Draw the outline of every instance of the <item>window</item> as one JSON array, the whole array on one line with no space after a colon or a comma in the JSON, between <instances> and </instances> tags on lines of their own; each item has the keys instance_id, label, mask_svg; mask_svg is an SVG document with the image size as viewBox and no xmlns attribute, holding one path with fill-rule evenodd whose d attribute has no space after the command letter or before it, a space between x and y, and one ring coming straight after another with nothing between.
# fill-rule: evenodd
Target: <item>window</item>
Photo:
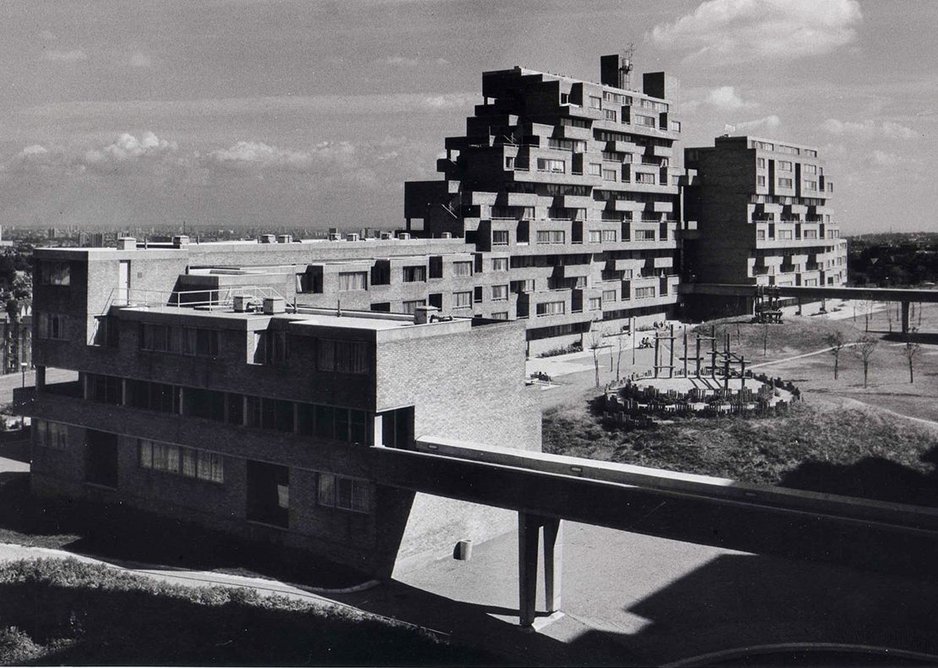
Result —
<instances>
[{"instance_id":1,"label":"window","mask_svg":"<svg viewBox=\"0 0 938 668\"><path fill-rule=\"evenodd\" d=\"M508 285L493 285L491 288L492 300L497 301L508 300Z\"/></svg>"},{"instance_id":2,"label":"window","mask_svg":"<svg viewBox=\"0 0 938 668\"><path fill-rule=\"evenodd\" d=\"M635 114L635 120L636 124L644 126L653 128L657 126L657 119L653 117L639 114Z\"/></svg>"},{"instance_id":3,"label":"window","mask_svg":"<svg viewBox=\"0 0 938 668\"><path fill-rule=\"evenodd\" d=\"M149 323L141 323L139 346L143 350L174 353L195 356L217 357L219 352L220 331L202 328L182 327L173 327Z\"/></svg>"},{"instance_id":4,"label":"window","mask_svg":"<svg viewBox=\"0 0 938 668\"><path fill-rule=\"evenodd\" d=\"M51 449L62 450L66 449L68 445L67 438L68 431L67 425L54 422L49 422L42 420L33 420L33 427L35 437L34 442L39 446Z\"/></svg>"},{"instance_id":5,"label":"window","mask_svg":"<svg viewBox=\"0 0 938 668\"><path fill-rule=\"evenodd\" d=\"M757 185L760 187L765 187L766 185L766 177L763 175L758 175L757 178Z\"/></svg>"},{"instance_id":6,"label":"window","mask_svg":"<svg viewBox=\"0 0 938 668\"><path fill-rule=\"evenodd\" d=\"M757 240L765 240L766 238L766 232L764 229L761 229L757 230L756 235Z\"/></svg>"},{"instance_id":7,"label":"window","mask_svg":"<svg viewBox=\"0 0 938 668\"><path fill-rule=\"evenodd\" d=\"M806 174L816 174L817 172L817 167L818 166L814 165L805 164L804 166L803 164L803 169Z\"/></svg>"},{"instance_id":8,"label":"window","mask_svg":"<svg viewBox=\"0 0 938 668\"><path fill-rule=\"evenodd\" d=\"M86 399L114 405L122 405L122 379L118 377L105 375L91 374L86 375L86 391L85 395Z\"/></svg>"},{"instance_id":9,"label":"window","mask_svg":"<svg viewBox=\"0 0 938 668\"><path fill-rule=\"evenodd\" d=\"M766 159L761 157L757 158L757 168L760 169L765 169L766 165Z\"/></svg>"},{"instance_id":10,"label":"window","mask_svg":"<svg viewBox=\"0 0 938 668\"><path fill-rule=\"evenodd\" d=\"M427 277L425 266L405 266L403 269L403 282L425 282Z\"/></svg>"},{"instance_id":11,"label":"window","mask_svg":"<svg viewBox=\"0 0 938 668\"><path fill-rule=\"evenodd\" d=\"M403 313L410 314L414 314L417 307L425 305L425 300L411 300L407 301L402 301L402 309Z\"/></svg>"},{"instance_id":12,"label":"window","mask_svg":"<svg viewBox=\"0 0 938 668\"><path fill-rule=\"evenodd\" d=\"M536 312L538 316L565 314L565 301L556 301L554 302L550 302L538 303L536 307Z\"/></svg>"},{"instance_id":13,"label":"window","mask_svg":"<svg viewBox=\"0 0 938 668\"><path fill-rule=\"evenodd\" d=\"M168 384L129 379L126 382L127 397L126 404L134 408L157 411L159 412L179 414L180 402L179 388Z\"/></svg>"},{"instance_id":14,"label":"window","mask_svg":"<svg viewBox=\"0 0 938 668\"><path fill-rule=\"evenodd\" d=\"M477 286L473 288L473 299L475 303L479 303L483 302L483 286Z\"/></svg>"},{"instance_id":15,"label":"window","mask_svg":"<svg viewBox=\"0 0 938 668\"><path fill-rule=\"evenodd\" d=\"M778 168L780 171L784 171L788 172L792 171L792 162L788 161L778 161Z\"/></svg>"},{"instance_id":16,"label":"window","mask_svg":"<svg viewBox=\"0 0 938 668\"><path fill-rule=\"evenodd\" d=\"M360 272L340 272L338 275L339 291L361 290L367 290L367 278L368 272L362 271Z\"/></svg>"},{"instance_id":17,"label":"window","mask_svg":"<svg viewBox=\"0 0 938 668\"><path fill-rule=\"evenodd\" d=\"M778 235L779 240L789 240L793 239L793 230L779 230Z\"/></svg>"},{"instance_id":18,"label":"window","mask_svg":"<svg viewBox=\"0 0 938 668\"><path fill-rule=\"evenodd\" d=\"M804 155L808 157L817 157L817 151L812 149L805 149L804 151Z\"/></svg>"},{"instance_id":19,"label":"window","mask_svg":"<svg viewBox=\"0 0 938 668\"><path fill-rule=\"evenodd\" d=\"M648 286L646 287L637 287L635 290L635 298L638 299L655 298L655 286Z\"/></svg>"},{"instance_id":20,"label":"window","mask_svg":"<svg viewBox=\"0 0 938 668\"><path fill-rule=\"evenodd\" d=\"M602 309L602 299L597 297L592 297L588 299L588 311L598 311Z\"/></svg>"},{"instance_id":21,"label":"window","mask_svg":"<svg viewBox=\"0 0 938 668\"><path fill-rule=\"evenodd\" d=\"M617 171L613 169L602 169L602 176L603 180L613 182L617 181Z\"/></svg>"},{"instance_id":22,"label":"window","mask_svg":"<svg viewBox=\"0 0 938 668\"><path fill-rule=\"evenodd\" d=\"M590 108L597 109L602 109L602 101L601 97L594 96L590 95L589 98L589 104Z\"/></svg>"},{"instance_id":23,"label":"window","mask_svg":"<svg viewBox=\"0 0 938 668\"><path fill-rule=\"evenodd\" d=\"M223 457L218 454L181 446L144 439L138 439L139 464L141 468L165 472L217 483L224 483L224 472Z\"/></svg>"},{"instance_id":24,"label":"window","mask_svg":"<svg viewBox=\"0 0 938 668\"><path fill-rule=\"evenodd\" d=\"M537 158L537 169L542 172L565 173L565 160L542 158Z\"/></svg>"},{"instance_id":25,"label":"window","mask_svg":"<svg viewBox=\"0 0 938 668\"><path fill-rule=\"evenodd\" d=\"M601 176L602 172L602 167L601 163L588 163L588 174L591 176Z\"/></svg>"},{"instance_id":26,"label":"window","mask_svg":"<svg viewBox=\"0 0 938 668\"><path fill-rule=\"evenodd\" d=\"M492 271L507 271L509 268L508 258L492 258Z\"/></svg>"},{"instance_id":27,"label":"window","mask_svg":"<svg viewBox=\"0 0 938 668\"><path fill-rule=\"evenodd\" d=\"M492 319L501 320L508 320L508 312L506 311L504 312L494 312L490 315Z\"/></svg>"},{"instance_id":28,"label":"window","mask_svg":"<svg viewBox=\"0 0 938 668\"><path fill-rule=\"evenodd\" d=\"M655 241L656 239L655 231L653 230L637 229L639 230L635 230L635 241Z\"/></svg>"},{"instance_id":29,"label":"window","mask_svg":"<svg viewBox=\"0 0 938 668\"><path fill-rule=\"evenodd\" d=\"M603 290L602 295L602 301L605 303L615 302L617 299L617 290L614 289L610 290Z\"/></svg>"},{"instance_id":30,"label":"window","mask_svg":"<svg viewBox=\"0 0 938 668\"><path fill-rule=\"evenodd\" d=\"M453 308L471 308L473 291L465 291L463 292L453 292Z\"/></svg>"},{"instance_id":31,"label":"window","mask_svg":"<svg viewBox=\"0 0 938 668\"><path fill-rule=\"evenodd\" d=\"M463 277L472 276L473 272L473 263L470 261L459 261L453 263L453 275L457 277Z\"/></svg>"},{"instance_id":32,"label":"window","mask_svg":"<svg viewBox=\"0 0 938 668\"><path fill-rule=\"evenodd\" d=\"M370 369L367 343L362 341L348 341L324 339L318 339L318 345L317 366L318 370L340 373L357 374L366 374Z\"/></svg>"},{"instance_id":33,"label":"window","mask_svg":"<svg viewBox=\"0 0 938 668\"><path fill-rule=\"evenodd\" d=\"M39 337L45 339L66 340L68 337L68 317L62 314L50 313L40 313L38 317L39 319Z\"/></svg>"},{"instance_id":34,"label":"window","mask_svg":"<svg viewBox=\"0 0 938 668\"><path fill-rule=\"evenodd\" d=\"M615 110L607 109L604 112L605 120L613 121L617 121L617 113Z\"/></svg>"},{"instance_id":35,"label":"window","mask_svg":"<svg viewBox=\"0 0 938 668\"><path fill-rule=\"evenodd\" d=\"M601 237L601 230L589 230L588 241L590 243L601 243L602 238Z\"/></svg>"},{"instance_id":36,"label":"window","mask_svg":"<svg viewBox=\"0 0 938 668\"><path fill-rule=\"evenodd\" d=\"M635 176L637 183L648 184L656 184L657 180L655 174L651 173L641 172L636 172Z\"/></svg>"},{"instance_id":37,"label":"window","mask_svg":"<svg viewBox=\"0 0 938 668\"><path fill-rule=\"evenodd\" d=\"M810 180L806 180L804 183L805 189L808 191L817 191L817 181Z\"/></svg>"},{"instance_id":38,"label":"window","mask_svg":"<svg viewBox=\"0 0 938 668\"><path fill-rule=\"evenodd\" d=\"M780 188L793 188L793 182L791 178L779 178L778 183Z\"/></svg>"},{"instance_id":39,"label":"window","mask_svg":"<svg viewBox=\"0 0 938 668\"><path fill-rule=\"evenodd\" d=\"M509 232L506 230L493 230L491 234L492 236L492 245L507 245L509 242Z\"/></svg>"},{"instance_id":40,"label":"window","mask_svg":"<svg viewBox=\"0 0 938 668\"><path fill-rule=\"evenodd\" d=\"M609 243L616 242L617 238L617 234L615 230L602 230L602 243Z\"/></svg>"},{"instance_id":41,"label":"window","mask_svg":"<svg viewBox=\"0 0 938 668\"><path fill-rule=\"evenodd\" d=\"M565 243L565 231L561 230L538 230L536 239L538 244L561 244Z\"/></svg>"},{"instance_id":42,"label":"window","mask_svg":"<svg viewBox=\"0 0 938 668\"><path fill-rule=\"evenodd\" d=\"M511 281L510 286L511 291L518 293L530 293L535 291L535 279L525 279L523 280L519 280Z\"/></svg>"},{"instance_id":43,"label":"window","mask_svg":"<svg viewBox=\"0 0 938 668\"><path fill-rule=\"evenodd\" d=\"M371 499L370 485L367 481L348 478L329 473L318 473L318 480L317 499L320 506L362 513L368 513Z\"/></svg>"},{"instance_id":44,"label":"window","mask_svg":"<svg viewBox=\"0 0 938 668\"><path fill-rule=\"evenodd\" d=\"M40 282L42 285L63 286L70 286L70 266L68 262L62 262L44 261L40 263Z\"/></svg>"},{"instance_id":45,"label":"window","mask_svg":"<svg viewBox=\"0 0 938 668\"><path fill-rule=\"evenodd\" d=\"M515 156L505 156L505 169L510 170L514 170L515 160Z\"/></svg>"}]
</instances>

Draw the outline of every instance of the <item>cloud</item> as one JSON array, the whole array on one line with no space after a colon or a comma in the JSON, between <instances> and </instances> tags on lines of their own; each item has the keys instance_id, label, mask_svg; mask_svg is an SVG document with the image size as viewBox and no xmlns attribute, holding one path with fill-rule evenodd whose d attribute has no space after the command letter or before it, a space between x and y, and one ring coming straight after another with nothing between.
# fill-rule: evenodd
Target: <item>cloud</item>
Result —
<instances>
[{"instance_id":1,"label":"cloud","mask_svg":"<svg viewBox=\"0 0 938 668\"><path fill-rule=\"evenodd\" d=\"M769 129L769 130L778 128L781 124L779 116L773 114L762 118L736 123L735 127L737 131L743 131L765 129Z\"/></svg>"},{"instance_id":2,"label":"cloud","mask_svg":"<svg viewBox=\"0 0 938 668\"><path fill-rule=\"evenodd\" d=\"M239 141L228 148L211 151L200 159L205 167L231 171L246 171L251 170L309 172L325 169L333 169L352 166L357 148L349 142L324 142L307 151L284 149L261 142L249 141Z\"/></svg>"},{"instance_id":3,"label":"cloud","mask_svg":"<svg viewBox=\"0 0 938 668\"><path fill-rule=\"evenodd\" d=\"M394 56L381 58L374 61L375 63L393 66L405 67L438 66L447 66L451 62L441 57L433 59L434 58Z\"/></svg>"},{"instance_id":4,"label":"cloud","mask_svg":"<svg viewBox=\"0 0 938 668\"><path fill-rule=\"evenodd\" d=\"M138 51L133 53L129 61L129 66L137 68L149 68L152 64L151 58L147 55Z\"/></svg>"},{"instance_id":5,"label":"cloud","mask_svg":"<svg viewBox=\"0 0 938 668\"><path fill-rule=\"evenodd\" d=\"M52 62L59 62L70 63L84 61L88 59L87 53L80 49L66 51L56 50L45 51L42 56L42 60Z\"/></svg>"},{"instance_id":6,"label":"cloud","mask_svg":"<svg viewBox=\"0 0 938 668\"><path fill-rule=\"evenodd\" d=\"M684 63L706 61L724 64L767 58L789 60L828 53L854 41L856 37L854 26L863 19L857 0L706 0L696 10L672 23L654 26L649 37L657 47L690 51Z\"/></svg>"},{"instance_id":7,"label":"cloud","mask_svg":"<svg viewBox=\"0 0 938 668\"><path fill-rule=\"evenodd\" d=\"M175 152L178 147L176 142L159 138L153 132L147 131L142 134L140 139L129 133L122 133L116 141L99 149L93 149L86 151L80 161L84 165L90 168L100 170L107 170L112 169L116 166L134 164L142 160L159 160Z\"/></svg>"},{"instance_id":8,"label":"cloud","mask_svg":"<svg viewBox=\"0 0 938 668\"><path fill-rule=\"evenodd\" d=\"M875 165L879 167L891 167L899 165L903 160L898 155L880 150L873 150L869 157L870 161Z\"/></svg>"},{"instance_id":9,"label":"cloud","mask_svg":"<svg viewBox=\"0 0 938 668\"><path fill-rule=\"evenodd\" d=\"M884 121L878 122L871 119L861 122L842 121L830 117L821 124L822 129L831 134L841 136L853 136L866 139L876 136L881 136L891 139L911 139L918 138L921 134L912 129L892 121Z\"/></svg>"},{"instance_id":10,"label":"cloud","mask_svg":"<svg viewBox=\"0 0 938 668\"><path fill-rule=\"evenodd\" d=\"M759 105L753 102L743 100L735 91L734 86L723 86L718 88L711 90L705 99L705 103L720 109L728 111L734 111L756 107Z\"/></svg>"}]
</instances>

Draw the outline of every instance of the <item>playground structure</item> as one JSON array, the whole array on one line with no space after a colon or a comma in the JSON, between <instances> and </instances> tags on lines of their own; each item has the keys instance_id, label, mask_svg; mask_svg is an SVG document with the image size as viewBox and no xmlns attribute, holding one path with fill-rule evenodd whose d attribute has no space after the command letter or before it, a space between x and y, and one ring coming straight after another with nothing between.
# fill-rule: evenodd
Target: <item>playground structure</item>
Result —
<instances>
[{"instance_id":1,"label":"playground structure","mask_svg":"<svg viewBox=\"0 0 938 668\"><path fill-rule=\"evenodd\" d=\"M687 328L683 328L683 336L676 335L674 324L656 328L654 340L654 365L649 375L629 378L622 383L609 385L602 399L602 412L606 418L628 426L649 426L655 417L675 417L685 415L712 417L731 414L742 415L774 415L787 410L791 402L800 398L800 391L791 383L746 371L747 362L744 356L733 351L729 331L718 337L712 325L708 333L694 332L693 356ZM683 355L677 357L675 342L680 338L683 342ZM680 369L675 361L681 361Z\"/></svg>"}]
</instances>

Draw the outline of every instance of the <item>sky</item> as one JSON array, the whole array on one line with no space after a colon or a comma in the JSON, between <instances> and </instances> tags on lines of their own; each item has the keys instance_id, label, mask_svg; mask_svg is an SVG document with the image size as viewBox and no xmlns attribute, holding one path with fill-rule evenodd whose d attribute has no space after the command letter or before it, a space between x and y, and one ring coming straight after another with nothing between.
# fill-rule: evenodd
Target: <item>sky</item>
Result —
<instances>
[{"instance_id":1,"label":"sky","mask_svg":"<svg viewBox=\"0 0 938 668\"><path fill-rule=\"evenodd\" d=\"M938 146L938 2L919 0L580 0L255 0L69 1L4 0L0 5L0 218L2 226L102 226L123 228L191 225L264 227L272 231L293 227L392 228L403 225L403 181L433 178L445 137L464 133L466 117L481 100L481 72L520 66L598 81L600 56L634 46L635 73L664 70L681 82L675 100L686 146L711 145L714 137L729 131L817 146L836 188L831 204L845 234L885 231L937 231L938 191L929 175Z\"/></svg>"}]
</instances>

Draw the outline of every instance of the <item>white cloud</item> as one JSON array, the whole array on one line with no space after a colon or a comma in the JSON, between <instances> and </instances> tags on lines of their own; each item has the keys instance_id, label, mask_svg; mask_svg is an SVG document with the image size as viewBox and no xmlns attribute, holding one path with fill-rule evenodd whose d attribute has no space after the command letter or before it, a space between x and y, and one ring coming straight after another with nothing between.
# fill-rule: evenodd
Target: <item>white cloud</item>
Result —
<instances>
[{"instance_id":1,"label":"white cloud","mask_svg":"<svg viewBox=\"0 0 938 668\"><path fill-rule=\"evenodd\" d=\"M855 40L856 34L854 26L863 18L857 0L706 0L696 10L672 23L655 26L649 35L652 42L662 48L690 51L684 62L736 63L760 58L791 59L828 53Z\"/></svg>"},{"instance_id":2,"label":"white cloud","mask_svg":"<svg viewBox=\"0 0 938 668\"><path fill-rule=\"evenodd\" d=\"M50 153L44 146L37 144L26 146L18 155L18 157L30 158L31 157L44 155Z\"/></svg>"},{"instance_id":3,"label":"white cloud","mask_svg":"<svg viewBox=\"0 0 938 668\"><path fill-rule=\"evenodd\" d=\"M881 136L892 139L913 139L919 137L919 133L912 129L895 122L889 121L878 122L871 119L861 122L843 121L833 118L829 118L820 125L822 129L831 134L841 136L853 136L865 139L869 139L875 136Z\"/></svg>"},{"instance_id":4,"label":"white cloud","mask_svg":"<svg viewBox=\"0 0 938 668\"><path fill-rule=\"evenodd\" d=\"M771 130L779 127L781 123L779 116L773 114L762 118L736 123L735 127L737 131L743 131L767 129Z\"/></svg>"},{"instance_id":5,"label":"white cloud","mask_svg":"<svg viewBox=\"0 0 938 668\"><path fill-rule=\"evenodd\" d=\"M734 111L756 107L759 104L752 102L743 100L736 92L734 86L723 86L710 91L705 101L708 104L722 110L730 111Z\"/></svg>"},{"instance_id":6,"label":"white cloud","mask_svg":"<svg viewBox=\"0 0 938 668\"><path fill-rule=\"evenodd\" d=\"M418 56L416 57L391 56L375 60L376 63L394 66L407 67L436 66L445 66L451 63L444 58L426 58Z\"/></svg>"},{"instance_id":7,"label":"white cloud","mask_svg":"<svg viewBox=\"0 0 938 668\"><path fill-rule=\"evenodd\" d=\"M85 61L88 57L84 50L77 49L75 50L67 50L69 51L55 50L45 51L42 56L42 60L53 62L65 62L67 63Z\"/></svg>"},{"instance_id":8,"label":"white cloud","mask_svg":"<svg viewBox=\"0 0 938 668\"><path fill-rule=\"evenodd\" d=\"M129 66L137 68L149 68L152 64L151 58L147 55L138 51L133 53L129 61Z\"/></svg>"},{"instance_id":9,"label":"white cloud","mask_svg":"<svg viewBox=\"0 0 938 668\"><path fill-rule=\"evenodd\" d=\"M873 164L880 167L891 167L899 165L902 160L899 155L879 150L873 150L869 157Z\"/></svg>"},{"instance_id":10,"label":"white cloud","mask_svg":"<svg viewBox=\"0 0 938 668\"><path fill-rule=\"evenodd\" d=\"M211 151L201 159L204 166L226 170L261 170L306 172L352 166L357 148L349 142L322 142L309 151L303 151L279 148L262 142L248 141L239 141L228 148Z\"/></svg>"},{"instance_id":11,"label":"white cloud","mask_svg":"<svg viewBox=\"0 0 938 668\"><path fill-rule=\"evenodd\" d=\"M140 140L128 133L124 133L114 142L100 149L93 149L86 151L81 161L85 165L91 168L104 169L120 164L129 164L144 159L159 159L175 152L178 147L176 142L161 139L152 132L148 131L142 134Z\"/></svg>"}]
</instances>

